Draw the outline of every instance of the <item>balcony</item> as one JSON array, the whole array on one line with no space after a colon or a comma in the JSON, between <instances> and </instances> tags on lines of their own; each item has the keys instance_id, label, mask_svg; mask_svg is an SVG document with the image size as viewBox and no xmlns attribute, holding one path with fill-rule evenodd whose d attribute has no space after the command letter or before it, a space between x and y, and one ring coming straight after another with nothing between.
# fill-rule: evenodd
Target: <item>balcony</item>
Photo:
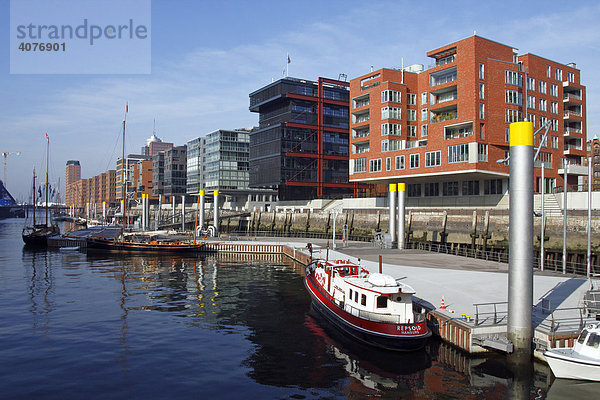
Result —
<instances>
[{"instance_id":1,"label":"balcony","mask_svg":"<svg viewBox=\"0 0 600 400\"><path fill-rule=\"evenodd\" d=\"M457 117L457 108L456 104L451 105L433 110L431 110L431 115L430 119L431 123L441 122L456 119Z\"/></svg>"},{"instance_id":2,"label":"balcony","mask_svg":"<svg viewBox=\"0 0 600 400\"><path fill-rule=\"evenodd\" d=\"M457 80L457 67L453 67L446 69L430 74L430 86L432 87L442 85L447 83L452 82Z\"/></svg>"},{"instance_id":3,"label":"balcony","mask_svg":"<svg viewBox=\"0 0 600 400\"><path fill-rule=\"evenodd\" d=\"M570 103L577 104L581 102L582 101L582 97L580 94L572 92L565 92L563 95L563 102L566 103Z\"/></svg>"},{"instance_id":4,"label":"balcony","mask_svg":"<svg viewBox=\"0 0 600 400\"><path fill-rule=\"evenodd\" d=\"M352 139L367 137L368 137L370 133L368 127L364 127L366 128L352 129Z\"/></svg>"},{"instance_id":5,"label":"balcony","mask_svg":"<svg viewBox=\"0 0 600 400\"><path fill-rule=\"evenodd\" d=\"M365 95L358 96L353 98L352 101L353 109L354 109L366 106L370 104L370 98L369 94L363 94Z\"/></svg>"},{"instance_id":6,"label":"balcony","mask_svg":"<svg viewBox=\"0 0 600 400\"><path fill-rule=\"evenodd\" d=\"M447 141L447 139L453 139L471 136L473 136L473 125L472 122L460 124L448 126L444 126L444 137Z\"/></svg>"},{"instance_id":7,"label":"balcony","mask_svg":"<svg viewBox=\"0 0 600 400\"><path fill-rule=\"evenodd\" d=\"M579 121L582 117L582 113L580 109L571 109L567 110L564 110L564 113L563 120L567 121L571 121L571 120L575 121Z\"/></svg>"},{"instance_id":8,"label":"balcony","mask_svg":"<svg viewBox=\"0 0 600 400\"><path fill-rule=\"evenodd\" d=\"M581 155L579 154L583 151L583 147L581 143L581 142L577 143L565 143L564 146L564 155Z\"/></svg>"},{"instance_id":9,"label":"balcony","mask_svg":"<svg viewBox=\"0 0 600 400\"><path fill-rule=\"evenodd\" d=\"M564 133L564 137L568 138L569 137L577 137L581 135L582 134L582 130L580 128L566 127L565 126Z\"/></svg>"},{"instance_id":10,"label":"balcony","mask_svg":"<svg viewBox=\"0 0 600 400\"><path fill-rule=\"evenodd\" d=\"M370 117L370 114L368 109L358 112L356 112L352 113L352 124L356 124L369 121Z\"/></svg>"},{"instance_id":11,"label":"balcony","mask_svg":"<svg viewBox=\"0 0 600 400\"><path fill-rule=\"evenodd\" d=\"M569 175L587 176L588 174L588 167L586 166L581 165L577 164L567 164L566 167L568 176ZM565 167L564 162L560 169L558 169L558 174L560 175L564 175L564 169Z\"/></svg>"},{"instance_id":12,"label":"balcony","mask_svg":"<svg viewBox=\"0 0 600 400\"><path fill-rule=\"evenodd\" d=\"M368 140L352 144L352 154L357 154L366 153L370 151L370 144Z\"/></svg>"},{"instance_id":13,"label":"balcony","mask_svg":"<svg viewBox=\"0 0 600 400\"><path fill-rule=\"evenodd\" d=\"M457 85L452 85L452 86L437 90L431 91L431 103L432 105L445 103L453 101L457 99Z\"/></svg>"}]
</instances>

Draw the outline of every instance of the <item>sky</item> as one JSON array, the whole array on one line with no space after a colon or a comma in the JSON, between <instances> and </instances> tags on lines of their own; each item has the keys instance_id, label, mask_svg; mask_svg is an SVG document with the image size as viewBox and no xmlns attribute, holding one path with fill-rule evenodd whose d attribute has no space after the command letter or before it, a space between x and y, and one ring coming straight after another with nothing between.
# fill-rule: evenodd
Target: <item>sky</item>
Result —
<instances>
[{"instance_id":1,"label":"sky","mask_svg":"<svg viewBox=\"0 0 600 400\"><path fill-rule=\"evenodd\" d=\"M64 189L64 173L67 160L80 160L83 179L114 168L121 153L120 139L125 107L128 103L126 153L137 153L154 131L164 141L180 145L218 129L246 128L258 125L258 114L249 112L249 94L283 76L288 53L290 58L289 76L315 80L320 76L337 79L341 73L351 79L369 72L370 68L397 67L412 64L431 65L426 52L475 34L517 48L520 54L531 53L563 64L574 62L581 71L581 83L587 87L587 138L600 134L600 74L596 73L600 60L600 2L583 0L569 3L554 0L542 1L403 1L305 0L301 2L255 0L251 1L151 0L151 74L10 74L10 0L0 0L0 101L0 152L22 152L7 157L7 187L17 200L24 200L30 193L32 168L43 178L45 168L45 132L51 137L49 178L56 186L59 178Z\"/></svg>"}]
</instances>

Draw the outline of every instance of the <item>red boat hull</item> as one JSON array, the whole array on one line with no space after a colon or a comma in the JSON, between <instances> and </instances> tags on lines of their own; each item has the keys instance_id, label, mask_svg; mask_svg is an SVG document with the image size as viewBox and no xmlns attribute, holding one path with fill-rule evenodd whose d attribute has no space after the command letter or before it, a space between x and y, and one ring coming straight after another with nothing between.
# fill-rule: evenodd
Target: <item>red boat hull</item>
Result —
<instances>
[{"instance_id":1,"label":"red boat hull","mask_svg":"<svg viewBox=\"0 0 600 400\"><path fill-rule=\"evenodd\" d=\"M431 334L425 321L420 323L398 324L372 321L361 318L351 314L337 306L332 299L320 286L311 274L306 274L304 281L305 285L311 297L314 308L341 331L364 343L388 350L401 351L414 351L423 348Z\"/></svg>"}]
</instances>

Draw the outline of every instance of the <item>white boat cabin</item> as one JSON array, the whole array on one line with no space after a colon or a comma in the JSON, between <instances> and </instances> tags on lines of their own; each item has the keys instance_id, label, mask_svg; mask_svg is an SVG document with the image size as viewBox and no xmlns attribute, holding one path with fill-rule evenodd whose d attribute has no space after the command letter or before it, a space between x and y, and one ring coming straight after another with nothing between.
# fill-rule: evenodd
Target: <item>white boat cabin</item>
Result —
<instances>
[{"instance_id":1,"label":"white boat cabin","mask_svg":"<svg viewBox=\"0 0 600 400\"><path fill-rule=\"evenodd\" d=\"M587 357L591 359L600 360L600 323L595 323L589 325L583 329L574 345L573 350L576 354L577 353L582 356Z\"/></svg>"},{"instance_id":2,"label":"white boat cabin","mask_svg":"<svg viewBox=\"0 0 600 400\"><path fill-rule=\"evenodd\" d=\"M315 272L317 280L328 293L334 297L336 304L347 312L359 317L375 321L401 324L414 322L413 301L412 296L415 292L413 288L396 280L388 275L377 273L371 273L347 261L332 261L322 264L322 268L318 268Z\"/></svg>"}]
</instances>

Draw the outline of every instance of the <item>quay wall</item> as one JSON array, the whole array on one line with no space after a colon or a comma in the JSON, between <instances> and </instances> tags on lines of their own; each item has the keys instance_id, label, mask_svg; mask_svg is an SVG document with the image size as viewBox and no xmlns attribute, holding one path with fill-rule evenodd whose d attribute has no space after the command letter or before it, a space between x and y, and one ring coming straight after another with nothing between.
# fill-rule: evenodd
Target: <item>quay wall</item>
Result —
<instances>
[{"instance_id":1,"label":"quay wall","mask_svg":"<svg viewBox=\"0 0 600 400\"><path fill-rule=\"evenodd\" d=\"M271 232L276 236L292 235L298 233L328 235L333 235L334 218L336 238L341 239L346 226L348 240L372 240L376 232L389 232L389 216L386 211L376 210L349 210L337 214L326 212L302 212L262 211L252 212L249 217L222 218L220 222L220 232L253 234L259 232ZM420 211L407 211L405 223L408 241L423 242L462 243L487 248L508 248L508 241L509 211L478 211L474 213L470 210L436 211ZM567 217L567 248L573 252L587 252L587 216L578 214ZM563 241L563 216L550 216L546 218L545 250L550 251L562 251ZM541 217L534 217L534 246L539 248L540 242ZM591 225L593 238L600 234L600 216L593 216ZM600 254L600 242L592 240L592 252Z\"/></svg>"}]
</instances>

